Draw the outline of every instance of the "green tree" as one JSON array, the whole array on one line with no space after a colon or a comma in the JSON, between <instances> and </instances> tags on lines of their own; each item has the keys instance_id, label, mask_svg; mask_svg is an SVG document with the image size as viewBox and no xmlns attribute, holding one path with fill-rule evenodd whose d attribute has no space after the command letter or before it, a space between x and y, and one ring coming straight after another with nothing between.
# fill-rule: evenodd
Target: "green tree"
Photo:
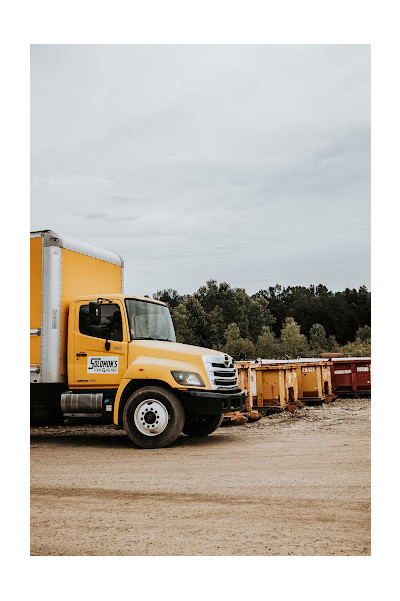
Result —
<instances>
[{"instance_id":1,"label":"green tree","mask_svg":"<svg viewBox=\"0 0 400 601\"><path fill-rule=\"evenodd\" d=\"M328 352L337 353L341 352L341 348L334 335L330 335L329 337L328 335L327 346L327 350Z\"/></svg>"},{"instance_id":2,"label":"green tree","mask_svg":"<svg viewBox=\"0 0 400 601\"><path fill-rule=\"evenodd\" d=\"M222 314L222 318L226 329L231 323L236 323L239 328L241 337L248 338L254 343L261 332L263 326L270 326L276 321L269 310L268 301L264 298L254 297L250 297L244 289L238 288L233 289L230 285L225 282L218 284L216 280L208 280L194 295L200 302L204 310L208 313L212 311L215 307L220 307Z\"/></svg>"},{"instance_id":3,"label":"green tree","mask_svg":"<svg viewBox=\"0 0 400 601\"><path fill-rule=\"evenodd\" d=\"M341 344L353 339L358 328L365 325L370 325L371 317L371 294L364 285L357 289L347 289L341 292L332 292L322 285L305 287L301 286L293 286L283 287L277 286L258 291L253 297L263 297L269 302L269 310L276 319L273 329L276 335L278 335L284 323L285 317L292 316L300 326L301 332L308 335L313 324L319 322L325 329L327 336L334 335Z\"/></svg>"},{"instance_id":4,"label":"green tree","mask_svg":"<svg viewBox=\"0 0 400 601\"><path fill-rule=\"evenodd\" d=\"M279 353L279 345L273 332L270 327L263 325L261 333L257 340L256 347L256 354L258 358L265 359L272 359L278 357Z\"/></svg>"},{"instance_id":5,"label":"green tree","mask_svg":"<svg viewBox=\"0 0 400 601\"><path fill-rule=\"evenodd\" d=\"M249 322L248 329L248 334L251 340L255 343L265 327L270 328L276 321L270 311L268 301L264 298L247 297L245 300L246 306L246 311L248 315Z\"/></svg>"},{"instance_id":6,"label":"green tree","mask_svg":"<svg viewBox=\"0 0 400 601\"><path fill-rule=\"evenodd\" d=\"M206 313L198 300L193 296L187 296L176 308L172 310L172 315L175 328L177 341L180 342L219 350L223 343L225 329L220 308L215 306L212 312Z\"/></svg>"},{"instance_id":7,"label":"green tree","mask_svg":"<svg viewBox=\"0 0 400 601\"><path fill-rule=\"evenodd\" d=\"M208 322L207 315L196 298L190 296L177 306L173 313L173 319L175 324L178 341L188 344L203 346L207 346L207 340Z\"/></svg>"},{"instance_id":8,"label":"green tree","mask_svg":"<svg viewBox=\"0 0 400 601\"><path fill-rule=\"evenodd\" d=\"M269 327L277 338L284 329L288 316L299 326L299 333L308 337L310 341L309 353L316 354L319 349L331 352L341 352L338 346L359 339L364 342L370 341L370 307L371 295L365 286L334 293L322 285L281 287L277 286L262 290L250 297L243 288L233 288L226 282L219 283L211 278L192 295L180 295L177 291L170 288L155 292L154 298L166 302L173 314L179 340L220 349L225 345L225 331L232 322L239 327L240 338L256 343L264 331L263 327ZM284 354L304 354L304 338L299 349L293 347L286 341ZM277 339L277 346L282 341ZM319 324L318 332L315 324Z\"/></svg>"},{"instance_id":9,"label":"green tree","mask_svg":"<svg viewBox=\"0 0 400 601\"><path fill-rule=\"evenodd\" d=\"M325 329L320 323L316 323L311 326L309 336L309 340L310 350L312 354L318 355L326 351L328 347L328 343Z\"/></svg>"},{"instance_id":10,"label":"green tree","mask_svg":"<svg viewBox=\"0 0 400 601\"><path fill-rule=\"evenodd\" d=\"M364 342L370 342L371 340L371 327L367 325L361 327L359 327L356 333L356 339L358 338Z\"/></svg>"},{"instance_id":11,"label":"green tree","mask_svg":"<svg viewBox=\"0 0 400 601\"><path fill-rule=\"evenodd\" d=\"M225 330L225 326L222 311L220 307L215 307L207 316L208 324L208 328L207 335L205 338L207 344L205 345L209 348L218 350L222 350Z\"/></svg>"},{"instance_id":12,"label":"green tree","mask_svg":"<svg viewBox=\"0 0 400 601\"><path fill-rule=\"evenodd\" d=\"M309 349L306 337L300 332L300 328L299 326L292 317L287 317L281 331L280 341L281 351L282 355L287 355L291 358L295 358L298 356L304 356L309 353Z\"/></svg>"},{"instance_id":13,"label":"green tree","mask_svg":"<svg viewBox=\"0 0 400 601\"><path fill-rule=\"evenodd\" d=\"M369 340L366 341L359 338L357 338L352 342L350 342L343 346L341 350L345 356L363 357L371 357L371 341Z\"/></svg>"},{"instance_id":14,"label":"green tree","mask_svg":"<svg viewBox=\"0 0 400 601\"><path fill-rule=\"evenodd\" d=\"M223 350L234 358L234 360L238 360L253 359L255 356L255 348L253 343L248 339L241 338L239 326L235 323L231 323L226 330L225 336L226 340Z\"/></svg>"},{"instance_id":15,"label":"green tree","mask_svg":"<svg viewBox=\"0 0 400 601\"><path fill-rule=\"evenodd\" d=\"M184 303L182 301L176 308L172 310L172 317L174 325L176 337L177 342L188 344L192 337L191 329L189 323L189 316L188 312Z\"/></svg>"},{"instance_id":16,"label":"green tree","mask_svg":"<svg viewBox=\"0 0 400 601\"><path fill-rule=\"evenodd\" d=\"M153 294L153 298L157 300L161 301L167 304L170 310L174 309L184 300L185 296L180 295L176 290L170 288L168 289L160 290Z\"/></svg>"}]
</instances>

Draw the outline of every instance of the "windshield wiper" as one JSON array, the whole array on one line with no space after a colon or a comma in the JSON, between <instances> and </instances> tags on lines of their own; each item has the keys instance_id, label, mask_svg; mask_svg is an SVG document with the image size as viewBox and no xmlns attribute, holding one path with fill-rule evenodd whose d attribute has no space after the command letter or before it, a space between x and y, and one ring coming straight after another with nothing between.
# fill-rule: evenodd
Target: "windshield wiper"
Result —
<instances>
[{"instance_id":1,"label":"windshield wiper","mask_svg":"<svg viewBox=\"0 0 400 601\"><path fill-rule=\"evenodd\" d=\"M135 337L131 340L149 340L162 341L166 341L173 342L169 339L163 338L157 338L149 336L147 337Z\"/></svg>"}]
</instances>

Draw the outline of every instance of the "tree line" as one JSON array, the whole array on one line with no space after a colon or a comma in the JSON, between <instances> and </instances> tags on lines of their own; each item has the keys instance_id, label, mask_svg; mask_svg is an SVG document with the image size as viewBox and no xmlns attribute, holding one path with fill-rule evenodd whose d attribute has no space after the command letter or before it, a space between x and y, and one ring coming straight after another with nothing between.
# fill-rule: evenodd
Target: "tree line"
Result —
<instances>
[{"instance_id":1,"label":"tree line","mask_svg":"<svg viewBox=\"0 0 400 601\"><path fill-rule=\"evenodd\" d=\"M326 352L340 353L357 356L371 356L371 294L364 285L357 290L348 288L340 292L332 292L322 285L305 287L301 286L283 287L277 285L248 296L243 288L233 288L225 282L219 283L215 280L209 280L192 295L180 295L175 289L158 290L152 297L167 303L172 315L178 342L222 350L237 359L274 358L293 358L299 356L314 356Z\"/></svg>"}]
</instances>

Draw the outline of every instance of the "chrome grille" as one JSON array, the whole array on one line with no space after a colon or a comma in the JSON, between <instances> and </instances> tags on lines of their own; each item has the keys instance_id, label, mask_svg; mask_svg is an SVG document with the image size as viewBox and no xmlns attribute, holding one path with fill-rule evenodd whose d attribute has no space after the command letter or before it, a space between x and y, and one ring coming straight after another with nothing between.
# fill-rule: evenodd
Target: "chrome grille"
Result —
<instances>
[{"instance_id":1,"label":"chrome grille","mask_svg":"<svg viewBox=\"0 0 400 601\"><path fill-rule=\"evenodd\" d=\"M203 360L210 383L212 389L217 390L231 390L238 389L238 383L236 370L235 370L232 357L226 355L204 355Z\"/></svg>"}]
</instances>

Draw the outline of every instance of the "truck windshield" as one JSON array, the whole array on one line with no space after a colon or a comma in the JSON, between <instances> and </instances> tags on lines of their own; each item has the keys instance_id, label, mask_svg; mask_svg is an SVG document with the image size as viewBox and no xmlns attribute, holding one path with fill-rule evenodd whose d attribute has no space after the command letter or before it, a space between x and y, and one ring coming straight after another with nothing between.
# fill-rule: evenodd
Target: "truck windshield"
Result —
<instances>
[{"instance_id":1,"label":"truck windshield","mask_svg":"<svg viewBox=\"0 0 400 601\"><path fill-rule=\"evenodd\" d=\"M131 340L140 339L162 340L174 342L176 341L174 329L171 316L167 307L159 304L133 299L125 299L129 324L129 328Z\"/></svg>"}]
</instances>

